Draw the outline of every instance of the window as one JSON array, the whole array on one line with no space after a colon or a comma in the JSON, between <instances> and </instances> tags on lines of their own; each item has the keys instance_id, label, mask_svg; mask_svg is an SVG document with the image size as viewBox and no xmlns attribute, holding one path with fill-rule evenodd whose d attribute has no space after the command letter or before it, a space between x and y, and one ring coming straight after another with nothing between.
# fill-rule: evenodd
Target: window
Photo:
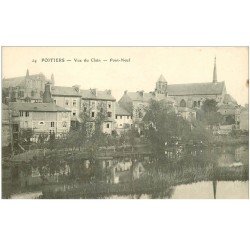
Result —
<instances>
[{"instance_id":1,"label":"window","mask_svg":"<svg viewBox=\"0 0 250 250\"><path fill-rule=\"evenodd\" d=\"M32 89L31 93L31 97L34 97L35 93Z\"/></svg>"},{"instance_id":2,"label":"window","mask_svg":"<svg viewBox=\"0 0 250 250\"><path fill-rule=\"evenodd\" d=\"M24 97L24 91L19 91L18 95L20 98Z\"/></svg>"},{"instance_id":3,"label":"window","mask_svg":"<svg viewBox=\"0 0 250 250\"><path fill-rule=\"evenodd\" d=\"M108 117L110 118L112 115L112 113L111 112L107 112Z\"/></svg>"},{"instance_id":4,"label":"window","mask_svg":"<svg viewBox=\"0 0 250 250\"><path fill-rule=\"evenodd\" d=\"M92 101L91 104L91 105L94 109L95 105L95 101Z\"/></svg>"},{"instance_id":5,"label":"window","mask_svg":"<svg viewBox=\"0 0 250 250\"><path fill-rule=\"evenodd\" d=\"M73 100L73 107L76 107L76 100Z\"/></svg>"},{"instance_id":6,"label":"window","mask_svg":"<svg viewBox=\"0 0 250 250\"><path fill-rule=\"evenodd\" d=\"M197 106L197 102L195 101L194 100L193 107L196 107Z\"/></svg>"},{"instance_id":7,"label":"window","mask_svg":"<svg viewBox=\"0 0 250 250\"><path fill-rule=\"evenodd\" d=\"M106 126L108 129L110 127L108 122Z\"/></svg>"},{"instance_id":8,"label":"window","mask_svg":"<svg viewBox=\"0 0 250 250\"><path fill-rule=\"evenodd\" d=\"M198 105L200 108L201 103L202 102L198 101Z\"/></svg>"},{"instance_id":9,"label":"window","mask_svg":"<svg viewBox=\"0 0 250 250\"><path fill-rule=\"evenodd\" d=\"M116 115L116 119L118 119L118 115Z\"/></svg>"},{"instance_id":10,"label":"window","mask_svg":"<svg viewBox=\"0 0 250 250\"><path fill-rule=\"evenodd\" d=\"M120 119L122 119L122 116L120 116Z\"/></svg>"},{"instance_id":11,"label":"window","mask_svg":"<svg viewBox=\"0 0 250 250\"><path fill-rule=\"evenodd\" d=\"M62 125L64 126L62 127L67 127L67 122L64 121Z\"/></svg>"},{"instance_id":12,"label":"window","mask_svg":"<svg viewBox=\"0 0 250 250\"><path fill-rule=\"evenodd\" d=\"M109 102L108 104L108 108L111 108L111 103Z\"/></svg>"},{"instance_id":13,"label":"window","mask_svg":"<svg viewBox=\"0 0 250 250\"><path fill-rule=\"evenodd\" d=\"M84 112L88 111L87 110L87 107L84 107Z\"/></svg>"},{"instance_id":14,"label":"window","mask_svg":"<svg viewBox=\"0 0 250 250\"><path fill-rule=\"evenodd\" d=\"M25 114L26 117L29 117L29 112L26 111Z\"/></svg>"},{"instance_id":15,"label":"window","mask_svg":"<svg viewBox=\"0 0 250 250\"><path fill-rule=\"evenodd\" d=\"M127 119L129 119L129 116L127 116Z\"/></svg>"},{"instance_id":16,"label":"window","mask_svg":"<svg viewBox=\"0 0 250 250\"><path fill-rule=\"evenodd\" d=\"M55 105L56 104L56 100L54 100Z\"/></svg>"},{"instance_id":17,"label":"window","mask_svg":"<svg viewBox=\"0 0 250 250\"><path fill-rule=\"evenodd\" d=\"M51 127L54 127L55 123L53 122L51 122Z\"/></svg>"},{"instance_id":18,"label":"window","mask_svg":"<svg viewBox=\"0 0 250 250\"><path fill-rule=\"evenodd\" d=\"M73 116L76 116L76 112L73 112Z\"/></svg>"},{"instance_id":19,"label":"window","mask_svg":"<svg viewBox=\"0 0 250 250\"><path fill-rule=\"evenodd\" d=\"M39 124L40 125L44 125L45 124L44 121L40 121Z\"/></svg>"},{"instance_id":20,"label":"window","mask_svg":"<svg viewBox=\"0 0 250 250\"><path fill-rule=\"evenodd\" d=\"M91 115L91 117L95 117L95 112L92 112Z\"/></svg>"},{"instance_id":21,"label":"window","mask_svg":"<svg viewBox=\"0 0 250 250\"><path fill-rule=\"evenodd\" d=\"M23 117L23 111L20 111L20 116Z\"/></svg>"},{"instance_id":22,"label":"window","mask_svg":"<svg viewBox=\"0 0 250 250\"><path fill-rule=\"evenodd\" d=\"M65 100L65 105L68 106L69 104L69 100Z\"/></svg>"}]
</instances>

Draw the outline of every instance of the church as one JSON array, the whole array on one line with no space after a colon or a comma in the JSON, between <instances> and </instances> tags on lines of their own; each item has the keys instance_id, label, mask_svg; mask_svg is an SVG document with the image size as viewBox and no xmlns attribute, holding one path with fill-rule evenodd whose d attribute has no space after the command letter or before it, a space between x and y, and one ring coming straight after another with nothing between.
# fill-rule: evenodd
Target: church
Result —
<instances>
[{"instance_id":1,"label":"church","mask_svg":"<svg viewBox=\"0 0 250 250\"><path fill-rule=\"evenodd\" d=\"M179 84L168 84L164 77L161 75L156 84L155 91L163 93L175 99L177 106L182 107L195 108L199 108L203 102L207 99L213 99L222 104L227 93L225 83L224 81L218 82L217 78L216 57L214 63L213 75L212 82L195 83Z\"/></svg>"}]
</instances>

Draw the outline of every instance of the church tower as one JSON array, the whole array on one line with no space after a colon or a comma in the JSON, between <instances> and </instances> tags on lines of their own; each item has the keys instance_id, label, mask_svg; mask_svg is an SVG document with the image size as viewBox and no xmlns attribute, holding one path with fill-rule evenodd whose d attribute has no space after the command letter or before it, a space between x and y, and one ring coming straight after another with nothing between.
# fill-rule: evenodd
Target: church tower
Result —
<instances>
[{"instance_id":1,"label":"church tower","mask_svg":"<svg viewBox=\"0 0 250 250\"><path fill-rule=\"evenodd\" d=\"M167 92L167 82L163 75L161 74L157 82L156 83L156 87L155 89L156 93L161 94L166 94Z\"/></svg>"},{"instance_id":2,"label":"church tower","mask_svg":"<svg viewBox=\"0 0 250 250\"><path fill-rule=\"evenodd\" d=\"M217 83L217 74L216 61L216 56L214 59L214 63L213 76L213 83Z\"/></svg>"}]
</instances>

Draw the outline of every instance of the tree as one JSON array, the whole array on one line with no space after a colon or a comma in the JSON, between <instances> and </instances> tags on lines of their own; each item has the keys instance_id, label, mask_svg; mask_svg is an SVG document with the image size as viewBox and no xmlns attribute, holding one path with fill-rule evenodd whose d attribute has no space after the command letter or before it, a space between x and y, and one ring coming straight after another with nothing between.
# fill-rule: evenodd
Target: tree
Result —
<instances>
[{"instance_id":1,"label":"tree","mask_svg":"<svg viewBox=\"0 0 250 250\"><path fill-rule=\"evenodd\" d=\"M22 144L30 146L29 145L31 144L31 140L34 134L33 130L31 129L24 129L20 130L18 138L18 144L19 142L22 146Z\"/></svg>"},{"instance_id":2,"label":"tree","mask_svg":"<svg viewBox=\"0 0 250 250\"><path fill-rule=\"evenodd\" d=\"M167 103L163 101L158 101L152 100L143 119L145 126L146 130L145 131L145 135L151 145L151 149L153 153L159 161L164 161L165 157L165 144L170 142L173 137L179 138L180 139L186 137L190 134L191 130L191 124L186 120L180 116L176 115L172 106Z\"/></svg>"},{"instance_id":3,"label":"tree","mask_svg":"<svg viewBox=\"0 0 250 250\"><path fill-rule=\"evenodd\" d=\"M217 125L219 125L222 121L222 115L218 112L218 108L217 104L219 104L213 99L206 99L203 103L201 107L201 110L197 112L197 118L201 121L210 126Z\"/></svg>"}]
</instances>

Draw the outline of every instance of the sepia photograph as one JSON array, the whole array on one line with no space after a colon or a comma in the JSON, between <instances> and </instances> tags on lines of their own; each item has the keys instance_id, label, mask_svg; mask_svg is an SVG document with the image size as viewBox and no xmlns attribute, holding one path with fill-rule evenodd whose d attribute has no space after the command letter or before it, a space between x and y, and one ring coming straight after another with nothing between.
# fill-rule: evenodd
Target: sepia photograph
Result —
<instances>
[{"instance_id":1,"label":"sepia photograph","mask_svg":"<svg viewBox=\"0 0 250 250\"><path fill-rule=\"evenodd\" d=\"M249 199L249 142L248 63L249 47L9 47L2 47L2 130L2 199Z\"/></svg>"}]
</instances>

